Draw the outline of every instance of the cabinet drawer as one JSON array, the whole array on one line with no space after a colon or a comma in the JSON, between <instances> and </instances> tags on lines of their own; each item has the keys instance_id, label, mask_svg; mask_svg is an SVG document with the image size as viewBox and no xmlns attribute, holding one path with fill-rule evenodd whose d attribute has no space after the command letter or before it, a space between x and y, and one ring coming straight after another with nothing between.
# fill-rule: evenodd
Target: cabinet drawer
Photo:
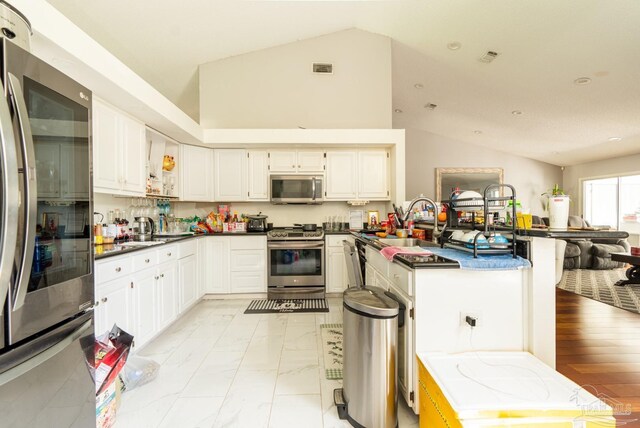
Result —
<instances>
[{"instance_id":1,"label":"cabinet drawer","mask_svg":"<svg viewBox=\"0 0 640 428\"><path fill-rule=\"evenodd\" d=\"M96 283L104 283L116 279L124 277L132 272L131 258L127 257L120 257L114 260L100 261L96 267Z\"/></svg>"},{"instance_id":2,"label":"cabinet drawer","mask_svg":"<svg viewBox=\"0 0 640 428\"><path fill-rule=\"evenodd\" d=\"M239 272L246 271L263 271L266 263L265 262L266 255L264 251L260 250L231 250L231 271L235 271Z\"/></svg>"},{"instance_id":3,"label":"cabinet drawer","mask_svg":"<svg viewBox=\"0 0 640 428\"><path fill-rule=\"evenodd\" d=\"M242 272L231 272L230 278L231 280L231 293L247 293L266 292L267 290L265 276L264 272L249 272L246 271Z\"/></svg>"},{"instance_id":4,"label":"cabinet drawer","mask_svg":"<svg viewBox=\"0 0 640 428\"><path fill-rule=\"evenodd\" d=\"M172 245L164 245L157 250L158 259L158 263L163 264L161 263L177 260L178 256L178 248L176 244Z\"/></svg>"},{"instance_id":5,"label":"cabinet drawer","mask_svg":"<svg viewBox=\"0 0 640 428\"><path fill-rule=\"evenodd\" d=\"M143 270L154 266L158 264L158 253L155 251L144 251L139 253L134 254L132 258L133 264L133 269L135 272Z\"/></svg>"},{"instance_id":6,"label":"cabinet drawer","mask_svg":"<svg viewBox=\"0 0 640 428\"><path fill-rule=\"evenodd\" d=\"M388 267L390 263L386 258L379 253L379 251L368 246L367 246L365 250L366 258L367 262L375 269L385 277L388 275Z\"/></svg>"},{"instance_id":7,"label":"cabinet drawer","mask_svg":"<svg viewBox=\"0 0 640 428\"><path fill-rule=\"evenodd\" d=\"M197 241L194 239L192 239L186 242L180 243L179 244L179 257L180 259L193 255L197 254Z\"/></svg>"},{"instance_id":8,"label":"cabinet drawer","mask_svg":"<svg viewBox=\"0 0 640 428\"><path fill-rule=\"evenodd\" d=\"M325 236L326 246L329 247L342 247L343 245L343 241L346 240L353 242L354 240L352 236L348 234L343 234L345 235L340 234L342 235L327 235Z\"/></svg>"},{"instance_id":9,"label":"cabinet drawer","mask_svg":"<svg viewBox=\"0 0 640 428\"><path fill-rule=\"evenodd\" d=\"M397 263L389 263L389 270L388 279L397 287L403 291L410 296L414 295L413 294L412 279L412 272Z\"/></svg>"},{"instance_id":10,"label":"cabinet drawer","mask_svg":"<svg viewBox=\"0 0 640 428\"><path fill-rule=\"evenodd\" d=\"M261 250L266 249L266 236L231 236L230 239L230 250Z\"/></svg>"}]
</instances>

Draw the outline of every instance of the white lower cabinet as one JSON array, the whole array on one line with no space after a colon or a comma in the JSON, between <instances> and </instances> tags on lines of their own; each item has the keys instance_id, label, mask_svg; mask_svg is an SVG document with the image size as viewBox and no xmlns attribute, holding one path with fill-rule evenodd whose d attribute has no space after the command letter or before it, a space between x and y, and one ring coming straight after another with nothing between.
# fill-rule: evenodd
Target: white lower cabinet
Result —
<instances>
[{"instance_id":1,"label":"white lower cabinet","mask_svg":"<svg viewBox=\"0 0 640 428\"><path fill-rule=\"evenodd\" d=\"M133 310L132 305L132 296L130 292L130 281L127 279L119 279L100 285L96 290L96 302L94 311L95 317L95 331L96 335L101 335L109 330L116 324L127 332L131 331L132 325L129 317Z\"/></svg>"},{"instance_id":2,"label":"white lower cabinet","mask_svg":"<svg viewBox=\"0 0 640 428\"><path fill-rule=\"evenodd\" d=\"M216 236L212 237L205 237L201 239L206 242L207 253L204 269L206 273L204 283L204 292L214 294L226 294L230 292L230 282L229 259L230 254L229 241L230 237L222 236Z\"/></svg>"},{"instance_id":3,"label":"white lower cabinet","mask_svg":"<svg viewBox=\"0 0 640 428\"><path fill-rule=\"evenodd\" d=\"M176 319L178 312L178 299L177 262L171 262L163 266L159 267L156 278L158 294L157 302L158 316L158 328L163 329Z\"/></svg>"},{"instance_id":4,"label":"white lower cabinet","mask_svg":"<svg viewBox=\"0 0 640 428\"><path fill-rule=\"evenodd\" d=\"M192 305L199 297L198 293L197 274L198 272L197 255L190 255L184 258L183 258L178 261L178 272L179 278L178 282L179 286L179 312L182 312Z\"/></svg>"},{"instance_id":5,"label":"white lower cabinet","mask_svg":"<svg viewBox=\"0 0 640 428\"><path fill-rule=\"evenodd\" d=\"M343 244L344 239L354 243L354 238L349 235L326 235L326 254L325 258L326 274L326 293L341 293L350 286L355 286L355 284L351 285L349 281Z\"/></svg>"},{"instance_id":6,"label":"white lower cabinet","mask_svg":"<svg viewBox=\"0 0 640 428\"><path fill-rule=\"evenodd\" d=\"M230 289L231 293L258 293L267 291L266 272L266 236L240 236L238 237L229 237L230 241Z\"/></svg>"},{"instance_id":7,"label":"white lower cabinet","mask_svg":"<svg viewBox=\"0 0 640 428\"><path fill-rule=\"evenodd\" d=\"M156 294L157 289L154 269L148 269L135 275L130 285L132 292L132 305L133 309L132 314L135 320L133 328L135 333L134 339L137 346L141 346L153 337L156 331Z\"/></svg>"}]
</instances>

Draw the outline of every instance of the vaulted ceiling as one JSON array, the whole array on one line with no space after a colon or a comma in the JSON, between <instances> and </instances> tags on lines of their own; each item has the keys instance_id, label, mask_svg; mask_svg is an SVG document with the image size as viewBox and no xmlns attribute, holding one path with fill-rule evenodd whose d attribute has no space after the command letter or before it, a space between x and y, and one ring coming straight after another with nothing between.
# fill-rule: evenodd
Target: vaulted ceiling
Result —
<instances>
[{"instance_id":1,"label":"vaulted ceiling","mask_svg":"<svg viewBox=\"0 0 640 428\"><path fill-rule=\"evenodd\" d=\"M180 3L164 0L109 1L49 0L55 7L191 116L198 120L198 64L354 27L387 36L393 40L393 122L395 128L418 128L455 139L561 165L566 165L640 152L640 4L634 0L607 2L600 0L524 0L519 2L494 0L298 1L247 1L193 0ZM490 50L499 54L490 64L478 60ZM589 78L587 84L575 84L578 78ZM434 109L424 108L427 103L438 105Z\"/></svg>"}]
</instances>

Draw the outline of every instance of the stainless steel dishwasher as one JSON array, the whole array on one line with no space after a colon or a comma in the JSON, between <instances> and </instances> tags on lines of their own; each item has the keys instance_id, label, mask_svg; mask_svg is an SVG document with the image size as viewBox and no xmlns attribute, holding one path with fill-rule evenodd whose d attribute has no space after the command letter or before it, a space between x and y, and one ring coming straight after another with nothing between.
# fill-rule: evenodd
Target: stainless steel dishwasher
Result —
<instances>
[{"instance_id":1,"label":"stainless steel dishwasher","mask_svg":"<svg viewBox=\"0 0 640 428\"><path fill-rule=\"evenodd\" d=\"M384 289L376 287L364 288L349 288L344 292L343 329L344 338L343 345L343 388L334 390L334 398L341 419L347 419L353 427L380 428L397 428L397 352L399 304L386 295Z\"/></svg>"}]
</instances>

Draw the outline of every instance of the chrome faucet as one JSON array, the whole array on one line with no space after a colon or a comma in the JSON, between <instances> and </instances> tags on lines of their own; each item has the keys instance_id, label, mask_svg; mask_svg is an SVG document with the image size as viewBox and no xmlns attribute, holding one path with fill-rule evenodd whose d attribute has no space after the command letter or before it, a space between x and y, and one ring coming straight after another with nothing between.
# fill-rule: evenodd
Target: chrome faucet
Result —
<instances>
[{"instance_id":1,"label":"chrome faucet","mask_svg":"<svg viewBox=\"0 0 640 428\"><path fill-rule=\"evenodd\" d=\"M432 205L434 209L434 227L432 235L432 241L437 244L437 238L442 235L446 227L446 224L441 231L438 229L437 212L437 204L431 199L422 195L417 197L411 201L404 216L402 220L404 227L408 220L411 214L413 208L417 203L422 202L426 202Z\"/></svg>"}]
</instances>

